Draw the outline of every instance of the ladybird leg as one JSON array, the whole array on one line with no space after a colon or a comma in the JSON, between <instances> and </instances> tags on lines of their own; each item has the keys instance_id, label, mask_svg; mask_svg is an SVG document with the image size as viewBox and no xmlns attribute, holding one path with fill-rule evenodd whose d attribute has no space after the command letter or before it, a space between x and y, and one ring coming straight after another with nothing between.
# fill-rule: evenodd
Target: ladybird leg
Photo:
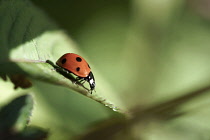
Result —
<instances>
[{"instance_id":1,"label":"ladybird leg","mask_svg":"<svg viewBox=\"0 0 210 140\"><path fill-rule=\"evenodd\" d=\"M77 77L75 82L78 82L82 84L82 86L85 82L85 79L82 77Z\"/></svg>"},{"instance_id":2,"label":"ladybird leg","mask_svg":"<svg viewBox=\"0 0 210 140\"><path fill-rule=\"evenodd\" d=\"M77 76L76 79L73 81L71 82L74 84L76 84L78 81L79 80Z\"/></svg>"},{"instance_id":3,"label":"ladybird leg","mask_svg":"<svg viewBox=\"0 0 210 140\"><path fill-rule=\"evenodd\" d=\"M81 84L83 84L87 81L83 80L79 82L81 82Z\"/></svg>"},{"instance_id":4,"label":"ladybird leg","mask_svg":"<svg viewBox=\"0 0 210 140\"><path fill-rule=\"evenodd\" d=\"M53 68L52 70L54 71L54 70L65 76L65 74L67 74L71 73L67 70L66 70L63 68L56 65L51 61L50 60L46 60L46 63L50 64Z\"/></svg>"},{"instance_id":5,"label":"ladybird leg","mask_svg":"<svg viewBox=\"0 0 210 140\"><path fill-rule=\"evenodd\" d=\"M90 89L88 91L91 95L93 91L94 90L95 92L95 89Z\"/></svg>"},{"instance_id":6,"label":"ladybird leg","mask_svg":"<svg viewBox=\"0 0 210 140\"><path fill-rule=\"evenodd\" d=\"M77 81L80 82L82 84L83 84L87 81L85 79L80 77L81 78Z\"/></svg>"},{"instance_id":7,"label":"ladybird leg","mask_svg":"<svg viewBox=\"0 0 210 140\"><path fill-rule=\"evenodd\" d=\"M80 80L82 78L80 77L76 77L76 81Z\"/></svg>"},{"instance_id":8,"label":"ladybird leg","mask_svg":"<svg viewBox=\"0 0 210 140\"><path fill-rule=\"evenodd\" d=\"M91 95L93 91L96 92L95 89L88 89L88 91Z\"/></svg>"},{"instance_id":9,"label":"ladybird leg","mask_svg":"<svg viewBox=\"0 0 210 140\"><path fill-rule=\"evenodd\" d=\"M80 83L81 77L76 77L75 81L73 81L74 84L78 83L79 81Z\"/></svg>"},{"instance_id":10,"label":"ladybird leg","mask_svg":"<svg viewBox=\"0 0 210 140\"><path fill-rule=\"evenodd\" d=\"M86 81L84 79L82 79L78 81L77 82L83 85Z\"/></svg>"}]
</instances>

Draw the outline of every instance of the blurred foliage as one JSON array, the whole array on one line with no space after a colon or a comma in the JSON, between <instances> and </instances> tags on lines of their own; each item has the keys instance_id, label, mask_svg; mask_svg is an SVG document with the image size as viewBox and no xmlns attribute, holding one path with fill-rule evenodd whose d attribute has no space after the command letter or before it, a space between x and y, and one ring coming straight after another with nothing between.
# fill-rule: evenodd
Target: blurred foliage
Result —
<instances>
[{"instance_id":1,"label":"blurred foliage","mask_svg":"<svg viewBox=\"0 0 210 140\"><path fill-rule=\"evenodd\" d=\"M49 140L87 139L116 139L171 140L175 139L186 140L209 140L210 120L210 112L208 108L210 101L209 94L210 68L209 64L210 40L210 21L209 0L179 0L175 1L165 0L114 0L110 1L100 0L72 0L68 1L44 0L0 0L0 76L0 99L1 113L9 115L11 117L0 117L1 130L8 130L15 127L21 135L39 139L35 136L46 136L48 130ZM87 58L96 79L96 92L90 95L82 88L72 84L69 80L54 71L52 67L44 62L49 59L54 62L63 54L69 52L77 53ZM121 109L123 112L116 112L104 106L103 100ZM31 97L27 95L23 96L26 92L32 94L34 102L34 110L30 108L30 101L26 103L24 101ZM28 127L24 127L29 116L24 110L33 111ZM2 134L14 135L6 131Z\"/></svg>"},{"instance_id":2,"label":"blurred foliage","mask_svg":"<svg viewBox=\"0 0 210 140\"><path fill-rule=\"evenodd\" d=\"M10 103L9 104L2 107L0 111L0 134L1 140L41 140L47 138L47 132L46 132L39 128L27 126L28 122L29 122L29 118L31 114L33 105L32 97L28 95L24 95L15 99Z\"/></svg>"}]
</instances>

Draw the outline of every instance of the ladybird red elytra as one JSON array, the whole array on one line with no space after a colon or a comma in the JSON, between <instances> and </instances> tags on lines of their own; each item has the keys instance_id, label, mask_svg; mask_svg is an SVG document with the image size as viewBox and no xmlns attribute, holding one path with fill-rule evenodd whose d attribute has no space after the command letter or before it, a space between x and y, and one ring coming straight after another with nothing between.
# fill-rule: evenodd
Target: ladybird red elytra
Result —
<instances>
[{"instance_id":1,"label":"ladybird red elytra","mask_svg":"<svg viewBox=\"0 0 210 140\"><path fill-rule=\"evenodd\" d=\"M93 74L89 65L84 58L76 54L72 53L66 53L57 60L56 64L60 67L64 69L70 73L72 73L77 76L76 80L80 80L80 82L84 82L86 81L88 82L90 86L91 93L92 95L92 92L95 88L95 80Z\"/></svg>"}]
</instances>

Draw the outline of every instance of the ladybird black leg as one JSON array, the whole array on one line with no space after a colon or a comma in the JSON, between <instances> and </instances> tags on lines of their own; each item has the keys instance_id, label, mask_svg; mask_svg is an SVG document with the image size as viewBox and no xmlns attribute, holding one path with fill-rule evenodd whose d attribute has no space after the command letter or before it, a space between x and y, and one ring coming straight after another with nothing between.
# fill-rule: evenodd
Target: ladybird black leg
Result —
<instances>
[{"instance_id":1,"label":"ladybird black leg","mask_svg":"<svg viewBox=\"0 0 210 140\"><path fill-rule=\"evenodd\" d=\"M91 89L89 90L90 94L92 94L92 90Z\"/></svg>"},{"instance_id":2,"label":"ladybird black leg","mask_svg":"<svg viewBox=\"0 0 210 140\"><path fill-rule=\"evenodd\" d=\"M75 84L78 83L84 84L85 80L83 77L76 77L75 81L74 82Z\"/></svg>"},{"instance_id":3,"label":"ladybird black leg","mask_svg":"<svg viewBox=\"0 0 210 140\"><path fill-rule=\"evenodd\" d=\"M80 81L81 79L81 77L76 77L75 82L76 83Z\"/></svg>"},{"instance_id":4,"label":"ladybird black leg","mask_svg":"<svg viewBox=\"0 0 210 140\"><path fill-rule=\"evenodd\" d=\"M79 82L83 85L86 81L83 79L82 78Z\"/></svg>"},{"instance_id":5,"label":"ladybird black leg","mask_svg":"<svg viewBox=\"0 0 210 140\"><path fill-rule=\"evenodd\" d=\"M74 84L76 84L78 81L79 80L77 76L76 79L73 81L71 82Z\"/></svg>"},{"instance_id":6,"label":"ladybird black leg","mask_svg":"<svg viewBox=\"0 0 210 140\"><path fill-rule=\"evenodd\" d=\"M86 81L82 79L83 80L79 81L81 84L84 84Z\"/></svg>"},{"instance_id":7,"label":"ladybird black leg","mask_svg":"<svg viewBox=\"0 0 210 140\"><path fill-rule=\"evenodd\" d=\"M80 80L82 78L80 77L76 77L76 81Z\"/></svg>"}]
</instances>

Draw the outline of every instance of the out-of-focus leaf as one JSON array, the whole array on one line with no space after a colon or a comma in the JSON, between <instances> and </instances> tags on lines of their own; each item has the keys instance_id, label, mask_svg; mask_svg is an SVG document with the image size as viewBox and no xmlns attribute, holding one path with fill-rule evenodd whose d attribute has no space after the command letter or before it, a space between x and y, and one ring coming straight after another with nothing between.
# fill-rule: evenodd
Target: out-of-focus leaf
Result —
<instances>
[{"instance_id":1,"label":"out-of-focus leaf","mask_svg":"<svg viewBox=\"0 0 210 140\"><path fill-rule=\"evenodd\" d=\"M32 83L23 75L17 74L13 74L15 75L10 75L9 77L11 81L14 85L14 89L17 89L19 87L24 88L28 88L32 86Z\"/></svg>"},{"instance_id":2,"label":"out-of-focus leaf","mask_svg":"<svg viewBox=\"0 0 210 140\"><path fill-rule=\"evenodd\" d=\"M40 128L34 127L27 127L27 128L23 130L25 131L19 132L14 132L10 130L8 130L1 132L0 133L1 140L43 140L47 138L48 134L47 132Z\"/></svg>"},{"instance_id":3,"label":"out-of-focus leaf","mask_svg":"<svg viewBox=\"0 0 210 140\"><path fill-rule=\"evenodd\" d=\"M0 36L2 36L0 43L0 62L1 66L0 73L5 73L16 74L23 73L31 77L47 81L52 83L61 85L66 86L103 104L115 110L118 110L118 107L122 109L124 113L126 109L117 96L110 85L97 73L92 64L90 64L93 69L93 73L96 73L95 77L97 82L96 91L100 94L95 94L89 95L85 88L79 88L70 81L55 71L53 71L53 67L45 63L47 59L54 62L61 56L65 53L70 52L76 53L82 55L76 47L75 43L60 29L55 25L53 21L48 18L45 13L33 5L30 1L24 0L4 0L0 2Z\"/></svg>"},{"instance_id":4,"label":"out-of-focus leaf","mask_svg":"<svg viewBox=\"0 0 210 140\"><path fill-rule=\"evenodd\" d=\"M0 74L0 78L2 78L5 82L7 79L6 74L2 74L1 76Z\"/></svg>"},{"instance_id":5,"label":"out-of-focus leaf","mask_svg":"<svg viewBox=\"0 0 210 140\"><path fill-rule=\"evenodd\" d=\"M36 94L35 96L36 102L36 106L33 112L33 116L31 119L31 125L35 125L43 128L48 130L49 128L50 133L49 138L59 138L64 140L69 138L69 139L88 130L89 130L90 125L94 125L97 122L108 119L113 116L121 116L122 114L113 111L96 102L85 97L79 94L75 94L74 92L69 89L47 83L34 80L33 83L34 83L33 90Z\"/></svg>"},{"instance_id":6,"label":"out-of-focus leaf","mask_svg":"<svg viewBox=\"0 0 210 140\"><path fill-rule=\"evenodd\" d=\"M29 121L29 120L33 106L33 101L31 96L29 95L24 95L15 99L10 103L2 108L0 111L0 131L2 131L14 129L19 131L24 129L27 124Z\"/></svg>"},{"instance_id":7,"label":"out-of-focus leaf","mask_svg":"<svg viewBox=\"0 0 210 140\"><path fill-rule=\"evenodd\" d=\"M84 134L78 137L81 140L97 139L104 140L115 138L113 137L120 132L125 132L127 128L127 120L125 118L121 117L115 117L117 118L112 118L105 121L99 123L95 126L94 126Z\"/></svg>"},{"instance_id":8,"label":"out-of-focus leaf","mask_svg":"<svg viewBox=\"0 0 210 140\"><path fill-rule=\"evenodd\" d=\"M42 140L46 139L48 135L47 131L46 131L42 129L41 128L28 126L23 132L18 135L18 138L19 136L21 140Z\"/></svg>"}]
</instances>

